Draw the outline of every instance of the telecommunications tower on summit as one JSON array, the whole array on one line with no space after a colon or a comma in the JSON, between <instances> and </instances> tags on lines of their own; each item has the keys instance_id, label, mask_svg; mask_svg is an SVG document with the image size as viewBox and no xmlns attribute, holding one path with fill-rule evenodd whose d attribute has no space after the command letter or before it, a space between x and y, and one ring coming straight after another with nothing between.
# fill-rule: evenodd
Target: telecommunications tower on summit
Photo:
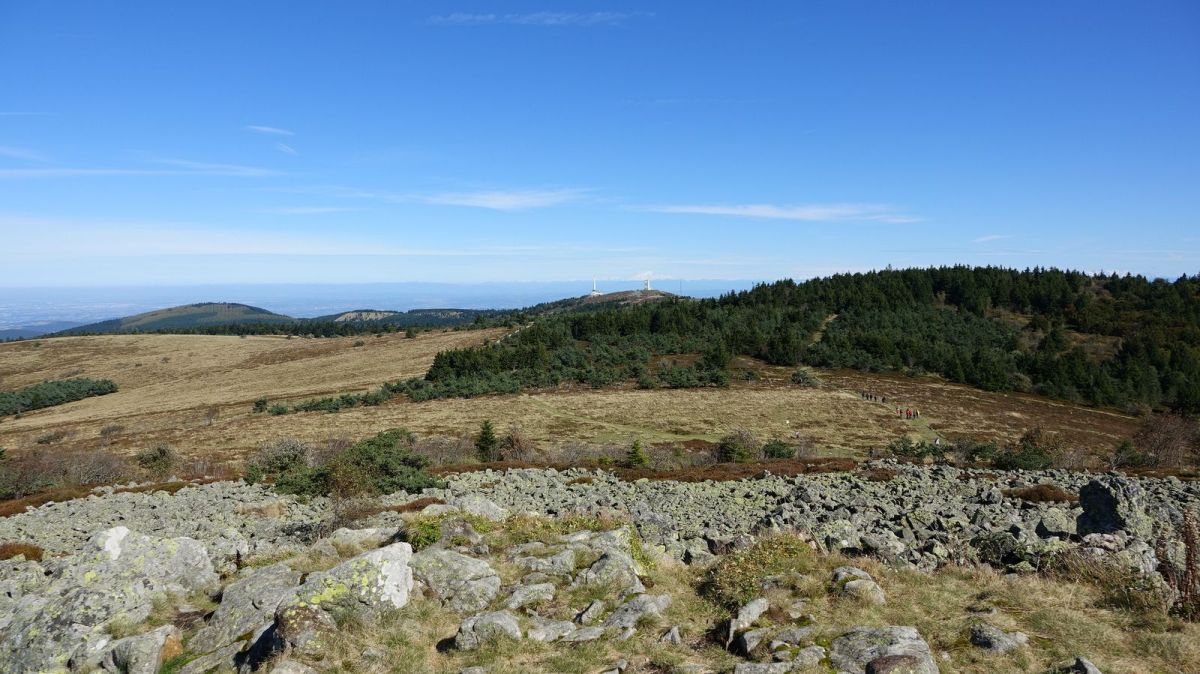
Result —
<instances>
[{"instance_id":1,"label":"telecommunications tower on summit","mask_svg":"<svg viewBox=\"0 0 1200 674\"><path fill-rule=\"evenodd\" d=\"M651 282L649 278L645 278L647 279L644 279L644 286L643 291L648 291L652 290L651 286Z\"/></svg>"},{"instance_id":2,"label":"telecommunications tower on summit","mask_svg":"<svg viewBox=\"0 0 1200 674\"><path fill-rule=\"evenodd\" d=\"M593 278L593 287L588 296L595 297L604 294L597 289L596 280L597 279Z\"/></svg>"}]
</instances>

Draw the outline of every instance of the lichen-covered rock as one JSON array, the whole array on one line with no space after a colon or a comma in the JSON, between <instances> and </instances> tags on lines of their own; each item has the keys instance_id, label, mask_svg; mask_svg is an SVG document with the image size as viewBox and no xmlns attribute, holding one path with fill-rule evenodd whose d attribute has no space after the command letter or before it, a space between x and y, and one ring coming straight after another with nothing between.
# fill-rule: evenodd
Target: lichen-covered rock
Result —
<instances>
[{"instance_id":1,"label":"lichen-covered rock","mask_svg":"<svg viewBox=\"0 0 1200 674\"><path fill-rule=\"evenodd\" d=\"M206 653L239 640L247 633L270 621L280 603L293 594L302 575L283 562L260 569L256 569L227 586L222 593L222 601L205 625L188 642L189 650L198 653Z\"/></svg>"},{"instance_id":2,"label":"lichen-covered rock","mask_svg":"<svg viewBox=\"0 0 1200 674\"><path fill-rule=\"evenodd\" d=\"M670 595L639 595L620 606L603 621L602 625L607 628L629 628L636 627L640 620L650 617L661 617L662 612L670 606L672 600Z\"/></svg>"},{"instance_id":3,"label":"lichen-covered rock","mask_svg":"<svg viewBox=\"0 0 1200 674\"><path fill-rule=\"evenodd\" d=\"M914 627L902 626L880 627L858 627L836 638L832 643L829 656L831 664L838 669L855 674L866 674L869 666L873 672L893 661L905 663L906 670L916 674L938 674L938 669L931 656L929 647ZM887 659L877 665L872 664L881 659ZM885 671L899 671L893 668Z\"/></svg>"},{"instance_id":4,"label":"lichen-covered rock","mask_svg":"<svg viewBox=\"0 0 1200 674\"><path fill-rule=\"evenodd\" d=\"M455 647L461 650L473 650L488 642L504 638L519 640L523 637L517 618L508 611L497 611L471 616L461 623L455 639Z\"/></svg>"},{"instance_id":5,"label":"lichen-covered rock","mask_svg":"<svg viewBox=\"0 0 1200 674\"><path fill-rule=\"evenodd\" d=\"M835 589L843 596L851 598L863 603L878 605L883 605L886 601L885 593L869 573L859 567L843 566L834 570L832 580Z\"/></svg>"},{"instance_id":6,"label":"lichen-covered rock","mask_svg":"<svg viewBox=\"0 0 1200 674\"><path fill-rule=\"evenodd\" d=\"M183 649L180 630L172 625L166 625L145 633L121 639L113 642L101 663L101 668L106 671L122 674L157 674L163 662L182 653Z\"/></svg>"},{"instance_id":7,"label":"lichen-covered rock","mask_svg":"<svg viewBox=\"0 0 1200 674\"><path fill-rule=\"evenodd\" d=\"M158 539L135 533L123 526L100 532L77 553L55 568L47 584L34 593L24 595L14 607L8 624L0 635L0 671L40 671L66 667L69 662L74 668L98 666L112 643L106 628L115 621L134 625L149 616L155 597L215 587L217 578L205 547L191 538Z\"/></svg>"},{"instance_id":8,"label":"lichen-covered rock","mask_svg":"<svg viewBox=\"0 0 1200 674\"><path fill-rule=\"evenodd\" d=\"M1004 653L1015 649L1028 643L1028 636L1020 632L1007 633L992 625L985 623L978 623L971 626L969 637L970 642L974 645L996 653Z\"/></svg>"},{"instance_id":9,"label":"lichen-covered rock","mask_svg":"<svg viewBox=\"0 0 1200 674\"><path fill-rule=\"evenodd\" d=\"M731 618L727 627L725 647L730 649L739 634L749 629L769 608L769 601L763 597L759 597L742 606L735 617Z\"/></svg>"},{"instance_id":10,"label":"lichen-covered rock","mask_svg":"<svg viewBox=\"0 0 1200 674\"><path fill-rule=\"evenodd\" d=\"M1136 480L1116 475L1109 475L1091 481L1080 490L1080 501L1083 511L1078 520L1077 534L1084 536L1094 533L1106 534L1121 531L1145 540L1151 540L1153 536L1153 521L1146 511L1145 493Z\"/></svg>"},{"instance_id":11,"label":"lichen-covered rock","mask_svg":"<svg viewBox=\"0 0 1200 674\"><path fill-rule=\"evenodd\" d=\"M485 561L445 549L425 549L413 556L411 564L415 577L427 587L442 605L456 612L468 612L481 610L495 597L500 588L501 581L495 570Z\"/></svg>"},{"instance_id":12,"label":"lichen-covered rock","mask_svg":"<svg viewBox=\"0 0 1200 674\"><path fill-rule=\"evenodd\" d=\"M403 608L408 602L413 585L413 570L409 567L413 556L409 543L400 542L356 556L324 572L312 574L281 606L292 605L316 607L336 615L340 611L377 613L385 610Z\"/></svg>"},{"instance_id":13,"label":"lichen-covered rock","mask_svg":"<svg viewBox=\"0 0 1200 674\"><path fill-rule=\"evenodd\" d=\"M556 588L552 583L539 583L528 585L521 585L515 588L504 604L507 609L514 610L540 602L547 602L554 599Z\"/></svg>"},{"instance_id":14,"label":"lichen-covered rock","mask_svg":"<svg viewBox=\"0 0 1200 674\"><path fill-rule=\"evenodd\" d=\"M457 507L463 512L495 522L502 522L508 517L508 511L486 498L476 494L468 494L455 499L451 504Z\"/></svg>"},{"instance_id":15,"label":"lichen-covered rock","mask_svg":"<svg viewBox=\"0 0 1200 674\"><path fill-rule=\"evenodd\" d=\"M541 642L552 642L571 632L576 628L575 624L569 621L547 619L535 614L530 616L531 625L525 634L528 639Z\"/></svg>"},{"instance_id":16,"label":"lichen-covered rock","mask_svg":"<svg viewBox=\"0 0 1200 674\"><path fill-rule=\"evenodd\" d=\"M638 576L637 565L631 556L624 552L617 550L610 550L605 552L591 565L586 569L580 572L575 581L576 586L594 586L599 585L612 587L618 590L619 594L625 595L645 591Z\"/></svg>"}]
</instances>

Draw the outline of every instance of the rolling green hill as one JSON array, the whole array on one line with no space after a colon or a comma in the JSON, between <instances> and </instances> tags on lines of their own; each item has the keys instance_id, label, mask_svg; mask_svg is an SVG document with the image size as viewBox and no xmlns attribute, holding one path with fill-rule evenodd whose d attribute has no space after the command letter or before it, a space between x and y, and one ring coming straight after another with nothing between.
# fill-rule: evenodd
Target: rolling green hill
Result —
<instances>
[{"instance_id":1,"label":"rolling green hill","mask_svg":"<svg viewBox=\"0 0 1200 674\"><path fill-rule=\"evenodd\" d=\"M152 332L157 331L183 330L223 325L278 323L292 322L296 319L256 307L235 303L218 303L214 302L185 305L152 311L127 317L108 320L81 326L57 333L59 335L72 335L106 333Z\"/></svg>"}]
</instances>

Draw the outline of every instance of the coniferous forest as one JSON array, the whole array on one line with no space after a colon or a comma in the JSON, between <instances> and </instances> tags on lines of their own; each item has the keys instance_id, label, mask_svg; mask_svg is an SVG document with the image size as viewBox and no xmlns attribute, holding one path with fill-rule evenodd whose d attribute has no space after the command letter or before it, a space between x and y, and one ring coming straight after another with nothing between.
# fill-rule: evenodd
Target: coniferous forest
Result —
<instances>
[{"instance_id":1,"label":"coniferous forest","mask_svg":"<svg viewBox=\"0 0 1200 674\"><path fill-rule=\"evenodd\" d=\"M1200 274L1172 281L1035 268L1025 270L959 266L837 275L803 282L781 281L709 300L672 300L545 315L515 314L507 318L527 326L492 345L439 353L425 378L389 386L416 399L504 392L576 382L598 387L631 380L644 387L720 386L728 383L728 366L734 355L752 356L774 365L802 365L935 375L988 390L1032 392L1082 403L1131 409L1167 409L1200 412Z\"/></svg>"}]
</instances>

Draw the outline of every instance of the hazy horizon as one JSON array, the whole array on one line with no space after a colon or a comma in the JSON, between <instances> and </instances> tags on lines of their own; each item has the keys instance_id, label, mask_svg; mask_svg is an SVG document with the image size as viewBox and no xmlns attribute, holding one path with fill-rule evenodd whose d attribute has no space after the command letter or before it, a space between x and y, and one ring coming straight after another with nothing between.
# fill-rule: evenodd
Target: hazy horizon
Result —
<instances>
[{"instance_id":1,"label":"hazy horizon","mask_svg":"<svg viewBox=\"0 0 1200 674\"><path fill-rule=\"evenodd\" d=\"M530 282L459 283L411 282L358 284L204 284L180 286L153 286L0 288L0 330L28 327L44 322L90 323L178 305L205 302L233 302L251 305L298 318L308 318L359 309L405 310L434 308L497 309L521 308L543 302L584 295L591 291L593 282L589 280ZM657 289L697 297L710 297L751 287L758 280L662 279L651 283ZM605 292L642 288L641 280L597 280L598 289Z\"/></svg>"}]
</instances>

